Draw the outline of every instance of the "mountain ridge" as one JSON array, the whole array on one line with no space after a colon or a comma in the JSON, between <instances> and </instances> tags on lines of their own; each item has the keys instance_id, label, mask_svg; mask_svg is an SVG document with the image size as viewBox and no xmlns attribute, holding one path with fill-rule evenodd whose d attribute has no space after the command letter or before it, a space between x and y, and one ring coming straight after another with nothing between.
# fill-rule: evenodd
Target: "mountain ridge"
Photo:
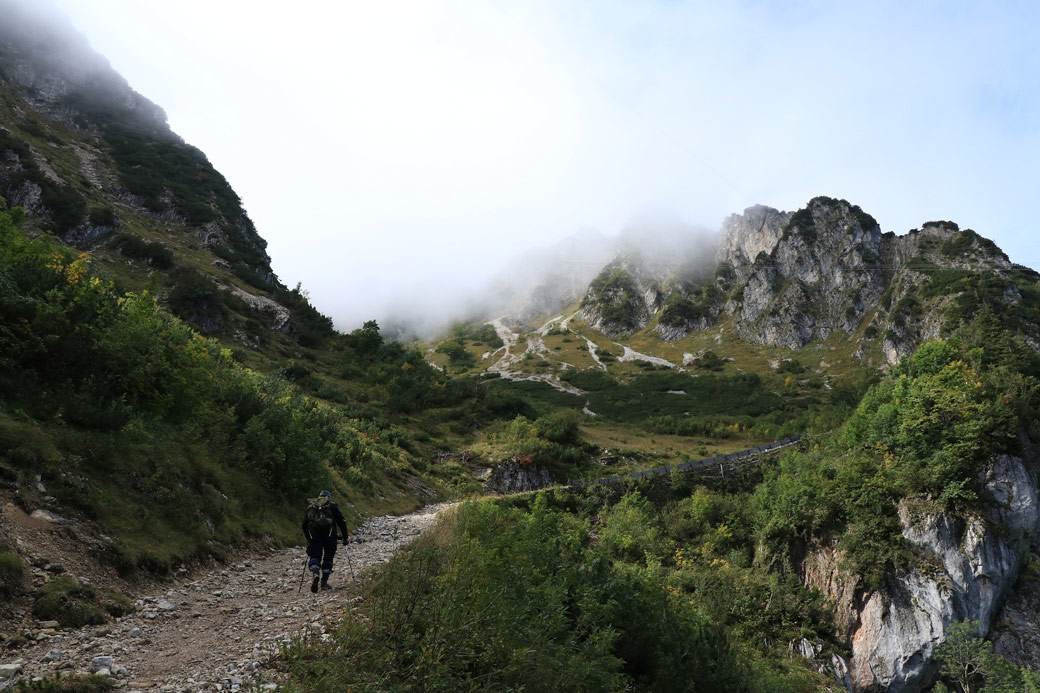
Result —
<instances>
[{"instance_id":1,"label":"mountain ridge","mask_svg":"<svg viewBox=\"0 0 1040 693\"><path fill-rule=\"evenodd\" d=\"M702 263L699 275L677 264L655 272L629 255L612 259L591 283L582 300L579 315L588 324L614 338L647 330L668 342L727 323L739 337L750 342L796 350L840 332L857 342L859 356L878 351L891 366L921 343L954 326L979 305L979 292L1000 293L1008 309L1017 308L1013 327L1026 338L1036 341L1040 331L1036 286L1040 273L1013 263L991 241L952 222L929 222L900 236L882 232L873 217L846 201L817 196L797 212L784 212L758 204L727 218L715 240L714 267L709 270Z\"/></svg>"}]
</instances>

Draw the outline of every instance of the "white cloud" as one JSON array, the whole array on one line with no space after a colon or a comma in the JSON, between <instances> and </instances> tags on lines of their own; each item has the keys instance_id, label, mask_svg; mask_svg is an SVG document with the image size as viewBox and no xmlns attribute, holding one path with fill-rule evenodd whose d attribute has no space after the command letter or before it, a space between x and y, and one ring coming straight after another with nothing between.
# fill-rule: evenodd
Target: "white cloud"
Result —
<instances>
[{"instance_id":1,"label":"white cloud","mask_svg":"<svg viewBox=\"0 0 1040 693\"><path fill-rule=\"evenodd\" d=\"M886 230L904 231L932 218L949 218L995 239L1017 262L1040 267L1031 232L1037 154L1038 56L1033 48L1038 10L1027 4L783 3L526 2L522 3L309 1L293 5L225 0L55 0L135 88L167 109L173 129L206 152L238 192L269 246L276 271L289 286L301 280L319 308L349 330L403 292L435 304L453 301L508 256L590 225L612 234L641 209L667 209L693 223L716 225L724 216L756 202L793 210L817 194L847 198L875 216Z\"/></svg>"}]
</instances>

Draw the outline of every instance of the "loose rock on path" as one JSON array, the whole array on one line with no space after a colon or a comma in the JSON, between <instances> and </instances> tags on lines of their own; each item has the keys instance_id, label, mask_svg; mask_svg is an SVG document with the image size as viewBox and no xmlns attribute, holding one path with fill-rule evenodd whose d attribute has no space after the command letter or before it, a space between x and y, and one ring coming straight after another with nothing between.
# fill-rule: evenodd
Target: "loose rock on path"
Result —
<instances>
[{"instance_id":1,"label":"loose rock on path","mask_svg":"<svg viewBox=\"0 0 1040 693\"><path fill-rule=\"evenodd\" d=\"M32 633L33 644L0 658L1 691L16 681L57 674L96 673L112 676L124 690L176 691L233 690L255 684L274 689L265 672L265 665L281 644L297 635L322 636L334 617L357 596L360 578L367 569L389 560L401 546L417 537L450 503L431 505L409 515L371 518L350 535L350 546L338 548L330 590L311 594L308 575L299 589L307 557L302 546L244 557L218 570L173 581L161 592L136 597L137 611L110 624L71 631L56 630L53 623L43 624Z\"/></svg>"}]
</instances>

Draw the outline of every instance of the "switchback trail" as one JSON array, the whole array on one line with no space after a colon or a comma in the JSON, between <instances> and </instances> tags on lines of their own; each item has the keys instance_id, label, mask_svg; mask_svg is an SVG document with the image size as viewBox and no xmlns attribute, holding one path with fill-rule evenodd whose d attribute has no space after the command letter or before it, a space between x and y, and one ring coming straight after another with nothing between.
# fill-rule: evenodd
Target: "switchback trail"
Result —
<instances>
[{"instance_id":1,"label":"switchback trail","mask_svg":"<svg viewBox=\"0 0 1040 693\"><path fill-rule=\"evenodd\" d=\"M351 566L358 581L367 569L389 560L401 546L419 536L450 503L425 507L409 515L371 518L351 534L350 547L338 547L332 581L334 589L311 594L309 577L299 589L306 557L302 547L275 550L245 557L220 569L174 580L157 593L136 595L137 611L111 624L69 631L35 628L32 645L0 657L0 663L20 663L21 672L10 682L41 676L90 672L102 668L108 669L123 690L175 691L234 690L274 678L274 673L263 668L280 643L300 633L321 636L341 609L357 597L358 583L351 580Z\"/></svg>"}]
</instances>

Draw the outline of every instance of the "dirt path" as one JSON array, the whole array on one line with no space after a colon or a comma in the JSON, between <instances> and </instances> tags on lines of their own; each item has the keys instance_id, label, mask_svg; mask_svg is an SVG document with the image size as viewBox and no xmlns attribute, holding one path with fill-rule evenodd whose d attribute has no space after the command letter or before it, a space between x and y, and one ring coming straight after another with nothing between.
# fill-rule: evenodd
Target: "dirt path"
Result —
<instances>
[{"instance_id":1,"label":"dirt path","mask_svg":"<svg viewBox=\"0 0 1040 693\"><path fill-rule=\"evenodd\" d=\"M137 596L138 611L111 624L74 631L56 631L41 627L33 629L34 644L0 657L0 664L20 664L21 671L14 680L63 673L85 673L105 667L124 689L162 691L236 690L270 678L263 665L278 648L278 643L302 632L320 636L333 616L357 596L357 581L368 568L388 560L398 548L420 534L448 504L437 504L405 516L372 518L352 533L350 546L337 551L332 590L309 593L309 579L298 589L306 558L302 547L270 551L259 555L243 556L240 561L217 570L175 580L159 592Z\"/></svg>"},{"instance_id":2,"label":"dirt path","mask_svg":"<svg viewBox=\"0 0 1040 693\"><path fill-rule=\"evenodd\" d=\"M492 359L501 352L496 361L487 368L489 372L498 373L500 377L514 381L526 381L543 382L558 390L572 394L581 395L585 392L564 382L555 374L526 374L513 370L526 354L530 353L534 355L542 354L547 351L543 339L544 335L551 329L554 322L561 318L557 317L547 323L537 332L527 338L527 345L523 352L515 353L511 350L519 343L520 335L504 325L500 318L490 322L505 345L487 356Z\"/></svg>"}]
</instances>

